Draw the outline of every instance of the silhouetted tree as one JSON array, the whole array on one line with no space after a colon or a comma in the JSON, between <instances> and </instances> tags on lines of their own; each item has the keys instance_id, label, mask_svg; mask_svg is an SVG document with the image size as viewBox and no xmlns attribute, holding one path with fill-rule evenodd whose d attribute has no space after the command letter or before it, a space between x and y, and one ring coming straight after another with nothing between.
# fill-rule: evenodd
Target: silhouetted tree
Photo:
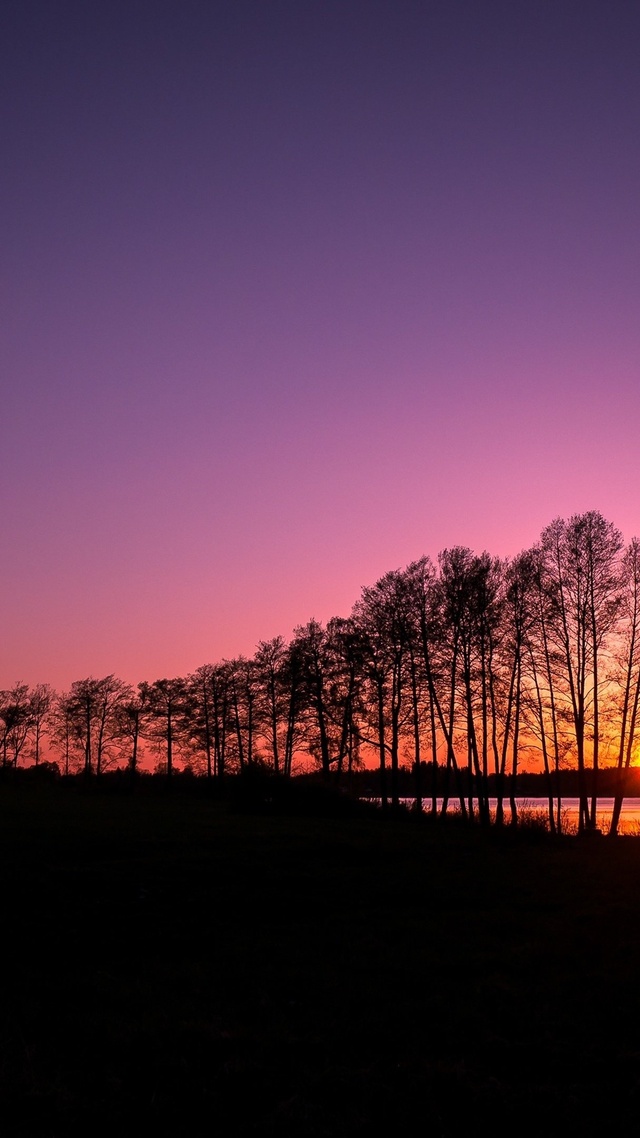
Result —
<instances>
[{"instance_id":1,"label":"silhouetted tree","mask_svg":"<svg viewBox=\"0 0 640 1138\"><path fill-rule=\"evenodd\" d=\"M618 557L622 545L620 533L596 511L574 516L568 522L558 518L543 531L541 542L545 569L545 580L550 600L549 631L559 650L565 688L574 729L580 798L579 829L594 828L596 824L600 729L599 717L601 652L605 639L615 626L620 603L617 569ZM589 716L592 728L593 788L591 807L588 800L586 778L586 745Z\"/></svg>"},{"instance_id":2,"label":"silhouetted tree","mask_svg":"<svg viewBox=\"0 0 640 1138\"><path fill-rule=\"evenodd\" d=\"M619 659L620 682L622 690L622 705L620 709L619 740L617 759L617 780L609 834L615 835L618 829L624 796L624 779L632 761L637 728L640 696L640 542L634 537L626 549L622 560L620 577L621 591L621 603L624 619Z\"/></svg>"},{"instance_id":3,"label":"silhouetted tree","mask_svg":"<svg viewBox=\"0 0 640 1138\"><path fill-rule=\"evenodd\" d=\"M75 710L72 705L69 693L60 693L53 701L49 714L49 725L51 744L61 757L63 766L63 773L68 777L71 772L71 764L74 757L77 740L75 729Z\"/></svg>"},{"instance_id":4,"label":"silhouetted tree","mask_svg":"<svg viewBox=\"0 0 640 1138\"><path fill-rule=\"evenodd\" d=\"M12 688L0 692L0 715L2 739L2 763L3 767L10 765L17 767L19 758L25 746L31 725L31 713L28 684L16 683Z\"/></svg>"},{"instance_id":5,"label":"silhouetted tree","mask_svg":"<svg viewBox=\"0 0 640 1138\"><path fill-rule=\"evenodd\" d=\"M235 728L235 722L232 714L231 679L233 666L232 662L225 661L214 665L210 664L204 665L187 679L190 708L188 729L192 744L204 757L207 777L222 780L227 770L227 742L230 734Z\"/></svg>"},{"instance_id":6,"label":"silhouetted tree","mask_svg":"<svg viewBox=\"0 0 640 1138\"><path fill-rule=\"evenodd\" d=\"M230 718L230 726L238 768L242 772L254 765L256 758L256 747L258 723L258 709L259 687L255 660L241 656L225 662L229 697L228 705Z\"/></svg>"},{"instance_id":7,"label":"silhouetted tree","mask_svg":"<svg viewBox=\"0 0 640 1138\"><path fill-rule=\"evenodd\" d=\"M296 629L289 645L281 636L259 644L255 655L204 665L190 676L139 684L137 692L114 676L78 680L58 698L47 685L18 685L0 694L0 749L2 765L16 765L24 753L39 763L42 737L48 729L53 747L62 755L65 769L99 773L124 757L135 773L142 739L163 752L169 777L173 773L176 747L210 778L261 764L290 777L296 754L310 753L326 778L339 778L359 762L361 748L377 751L382 802L398 805L403 761L410 759L415 776L415 804L422 810L424 754L431 755L431 812L436 813L441 790L443 814L455 795L463 816L488 821L490 772L497 797L496 820L501 824L508 793L514 823L517 819L517 781L523 757L537 747L545 775L550 829L562 829L560 766L569 760L577 763L581 830L597 826L598 771L614 748L618 778L611 832L618 828L627 771L632 761L640 699L640 554L633 541L622 558L620 533L595 510L547 525L539 544L507 563L461 546L442 551L436 568L426 557L386 574L362 592L349 618L334 617L325 628L315 619Z\"/></svg>"},{"instance_id":8,"label":"silhouetted tree","mask_svg":"<svg viewBox=\"0 0 640 1138\"><path fill-rule=\"evenodd\" d=\"M29 706L30 732L33 743L33 757L35 766L39 765L41 753L42 739L46 733L49 715L55 698L55 693L49 684L44 683L34 686L29 695Z\"/></svg>"},{"instance_id":9,"label":"silhouetted tree","mask_svg":"<svg viewBox=\"0 0 640 1138\"><path fill-rule=\"evenodd\" d=\"M146 737L156 749L161 749L165 754L167 778L171 778L173 773L176 746L184 741L186 722L190 709L187 681L182 678L167 679L165 678L148 685L144 684L140 686L140 697L145 699L146 711Z\"/></svg>"},{"instance_id":10,"label":"silhouetted tree","mask_svg":"<svg viewBox=\"0 0 640 1138\"><path fill-rule=\"evenodd\" d=\"M330 668L329 648L327 635L319 622L313 619L305 625L297 627L294 632L293 649L299 672L303 697L302 709L305 721L307 741L311 753L317 753L324 780L328 780L330 775L329 722L329 704L328 675Z\"/></svg>"},{"instance_id":11,"label":"silhouetted tree","mask_svg":"<svg viewBox=\"0 0 640 1138\"><path fill-rule=\"evenodd\" d=\"M287 655L287 650L283 637L279 636L267 642L261 641L258 645L254 659L255 675L258 687L258 713L261 735L266 743L270 756L270 764L276 776L282 773L282 759L285 743L288 706L288 687L285 676L285 666Z\"/></svg>"},{"instance_id":12,"label":"silhouetted tree","mask_svg":"<svg viewBox=\"0 0 640 1138\"><path fill-rule=\"evenodd\" d=\"M213 778L215 765L215 746L216 726L212 682L214 669L213 665L203 665L187 678L187 683L190 701L189 732L192 741L198 751L204 752L206 774L209 779Z\"/></svg>"},{"instance_id":13,"label":"silhouetted tree","mask_svg":"<svg viewBox=\"0 0 640 1138\"><path fill-rule=\"evenodd\" d=\"M123 746L128 747L127 765L132 777L136 776L139 766L139 752L140 742L144 732L145 722L148 706L148 687L143 683L139 683L136 693L130 688L124 688L115 707L116 733Z\"/></svg>"},{"instance_id":14,"label":"silhouetted tree","mask_svg":"<svg viewBox=\"0 0 640 1138\"><path fill-rule=\"evenodd\" d=\"M287 647L282 666L281 679L286 710L286 725L284 740L283 774L288 778L292 775L294 755L302 740L303 730L303 718L305 702L304 673L304 648L294 639Z\"/></svg>"},{"instance_id":15,"label":"silhouetted tree","mask_svg":"<svg viewBox=\"0 0 640 1138\"><path fill-rule=\"evenodd\" d=\"M431 758L431 812L435 818L437 811L438 737L438 722L448 742L445 719L440 699L442 629L441 592L438 586L435 569L429 558L425 557L410 564L405 572L406 581L409 594L413 625L413 643L422 656L422 672L426 686L427 716ZM413 759L418 762L418 752L417 747ZM420 772L416 771L416 778L420 780ZM422 787L418 784L418 794Z\"/></svg>"},{"instance_id":16,"label":"silhouetted tree","mask_svg":"<svg viewBox=\"0 0 640 1138\"><path fill-rule=\"evenodd\" d=\"M330 731L332 755L332 760L335 764L336 781L340 780L345 763L349 777L360 761L361 728L358 721L363 715L362 686L362 666L364 655L364 646L357 622L350 618L333 617L328 623L326 630L328 657L328 715L331 727Z\"/></svg>"},{"instance_id":17,"label":"silhouetted tree","mask_svg":"<svg viewBox=\"0 0 640 1138\"><path fill-rule=\"evenodd\" d=\"M446 808L450 775L454 773L459 783L458 766L454 743L457 715L461 713L467 747L467 765L470 786L473 780L472 767L475 758L477 767L477 748L474 753L470 724L472 719L471 676L471 648L473 623L471 618L470 605L475 569L473 552L469 548L457 546L442 552L439 556L439 578L441 613L441 645L446 663L446 671L449 703L447 720L442 722L447 744L447 789L443 806L443 812ZM462 814L466 816L465 803L459 790Z\"/></svg>"},{"instance_id":18,"label":"silhouetted tree","mask_svg":"<svg viewBox=\"0 0 640 1138\"><path fill-rule=\"evenodd\" d=\"M391 789L392 804L398 801L397 782L389 788L387 780L387 758L390 753L390 747L387 740L389 728L388 713L389 691L397 698L397 693L393 691L392 669L393 664L388 642L386 622L381 618L380 607L372 598L370 589L368 597L365 590L353 609L352 618L357 626L362 647L364 690L364 705L366 714L365 739L371 745L376 747L378 754L379 775L382 809L387 809L389 789Z\"/></svg>"},{"instance_id":19,"label":"silhouetted tree","mask_svg":"<svg viewBox=\"0 0 640 1138\"><path fill-rule=\"evenodd\" d=\"M527 662L526 651L528 645L531 652L531 640L536 620L534 598L536 564L532 554L525 551L504 568L504 595L502 607L502 681L505 692L503 697L502 736L501 756L496 771L496 821L500 824L502 820L504 785L508 751L511 742L510 803L512 825L517 825L517 803L516 799L520 736L524 705L524 673ZM490 686L493 707L495 707L495 681L492 661L490 667ZM498 717L494 712L492 716L494 733ZM535 670L532 674L534 688L538 682Z\"/></svg>"},{"instance_id":20,"label":"silhouetted tree","mask_svg":"<svg viewBox=\"0 0 640 1138\"><path fill-rule=\"evenodd\" d=\"M63 725L64 744L67 749L65 766L68 767L69 753L73 751L81 752L83 769L86 775L99 774L118 757L121 739L118 712L121 703L131 696L131 688L112 674L100 679L90 677L73 683L69 692L60 696L57 718L59 722L56 737L60 742L60 726Z\"/></svg>"}]
</instances>

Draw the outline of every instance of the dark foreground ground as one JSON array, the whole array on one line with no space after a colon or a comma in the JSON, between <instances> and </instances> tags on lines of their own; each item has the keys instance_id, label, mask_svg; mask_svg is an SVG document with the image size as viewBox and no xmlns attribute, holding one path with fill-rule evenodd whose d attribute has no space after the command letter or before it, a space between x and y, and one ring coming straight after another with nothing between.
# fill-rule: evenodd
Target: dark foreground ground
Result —
<instances>
[{"instance_id":1,"label":"dark foreground ground","mask_svg":"<svg viewBox=\"0 0 640 1138\"><path fill-rule=\"evenodd\" d=\"M531 834L502 838L399 821L273 817L233 813L224 805L193 797L102 795L61 788L0 787L0 853L2 936L0 1072L3 1134L50 1138L110 1131L117 1134L332 1136L369 1135L374 1125L407 1134L455 1136L489 1123L491 1134L546 1135L636 1133L640 1114L640 839L551 842Z\"/></svg>"}]
</instances>

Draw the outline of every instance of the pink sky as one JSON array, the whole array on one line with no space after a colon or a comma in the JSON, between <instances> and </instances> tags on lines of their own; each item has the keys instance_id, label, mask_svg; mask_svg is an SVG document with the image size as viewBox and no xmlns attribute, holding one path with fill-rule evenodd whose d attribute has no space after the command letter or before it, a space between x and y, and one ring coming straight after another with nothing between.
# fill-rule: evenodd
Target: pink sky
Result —
<instances>
[{"instance_id":1,"label":"pink sky","mask_svg":"<svg viewBox=\"0 0 640 1138\"><path fill-rule=\"evenodd\" d=\"M2 587L1 687L20 679L66 687L76 678L113 672L130 681L187 673L203 663L235 655L306 620L347 613L361 588L390 569L457 543L507 556L532 543L552 517L597 508L629 537L640 532L638 500L640 398L638 68L640 10L626 3L422 4L407 2L156 4L53 5L32 1L3 17L2 58L8 113L4 115L2 199L3 294Z\"/></svg>"}]
</instances>

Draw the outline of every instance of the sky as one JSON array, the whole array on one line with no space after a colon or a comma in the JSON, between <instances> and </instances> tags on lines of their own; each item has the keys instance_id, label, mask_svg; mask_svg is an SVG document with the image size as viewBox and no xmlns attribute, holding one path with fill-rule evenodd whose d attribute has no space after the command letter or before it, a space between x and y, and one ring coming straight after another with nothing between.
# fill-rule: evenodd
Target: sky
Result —
<instances>
[{"instance_id":1,"label":"sky","mask_svg":"<svg viewBox=\"0 0 640 1138\"><path fill-rule=\"evenodd\" d=\"M113 673L131 682L185 674L207 662L233 657L310 619L348 614L362 587L419 557L458 544L508 557L534 542L551 519L597 508L629 538L640 533L640 210L640 5L630 0L96 0L3 0L0 10L1 533L0 684L49 682L61 690L83 676Z\"/></svg>"}]
</instances>

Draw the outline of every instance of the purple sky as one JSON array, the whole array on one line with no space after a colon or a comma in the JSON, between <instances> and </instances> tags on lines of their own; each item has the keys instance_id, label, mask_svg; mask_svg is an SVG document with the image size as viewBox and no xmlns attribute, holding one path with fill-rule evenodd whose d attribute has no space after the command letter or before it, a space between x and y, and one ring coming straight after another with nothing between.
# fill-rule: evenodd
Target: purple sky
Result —
<instances>
[{"instance_id":1,"label":"purple sky","mask_svg":"<svg viewBox=\"0 0 640 1138\"><path fill-rule=\"evenodd\" d=\"M21 679L67 687L73 679L112 672L132 681L175 675L243 651L308 619L348 613L362 586L419 556L458 543L506 556L533 542L552 517L598 508L629 537L640 532L640 5L634 0L503 0L125 0L3 0L0 17L2 342L0 687Z\"/></svg>"}]
</instances>

